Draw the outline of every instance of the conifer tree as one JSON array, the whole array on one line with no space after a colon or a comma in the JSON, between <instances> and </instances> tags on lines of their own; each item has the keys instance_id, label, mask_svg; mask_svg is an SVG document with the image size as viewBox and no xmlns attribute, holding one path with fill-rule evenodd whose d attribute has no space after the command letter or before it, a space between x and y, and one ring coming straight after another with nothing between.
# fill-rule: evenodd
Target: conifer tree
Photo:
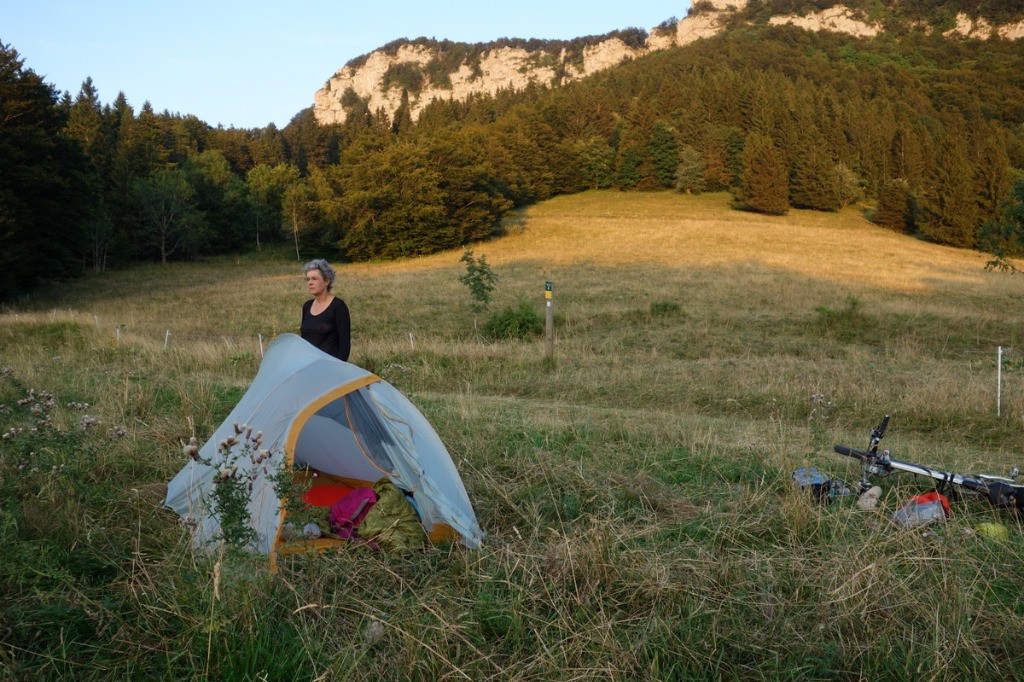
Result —
<instances>
[{"instance_id":1,"label":"conifer tree","mask_svg":"<svg viewBox=\"0 0 1024 682\"><path fill-rule=\"evenodd\" d=\"M770 137L757 133L752 133L747 138L743 156L744 162L743 172L737 198L740 204L750 210L771 215L781 215L789 211L787 169L781 154Z\"/></svg>"},{"instance_id":2,"label":"conifer tree","mask_svg":"<svg viewBox=\"0 0 1024 682\"><path fill-rule=\"evenodd\" d=\"M803 138L795 150L789 184L790 202L794 207L826 211L835 211L841 207L839 181L836 171L836 163L826 145L824 136L817 134L810 134Z\"/></svg>"},{"instance_id":3,"label":"conifer tree","mask_svg":"<svg viewBox=\"0 0 1024 682\"><path fill-rule=\"evenodd\" d=\"M25 65L16 50L0 42L0 301L31 291L41 281L67 278L81 273L87 248L81 227L93 205L94 175L78 144L63 134L65 114L57 105L56 90ZM39 256L46 256L46 268L39 268Z\"/></svg>"},{"instance_id":4,"label":"conifer tree","mask_svg":"<svg viewBox=\"0 0 1024 682\"><path fill-rule=\"evenodd\" d=\"M888 180L883 184L874 216L874 222L884 227L900 232L909 232L913 229L910 211L910 196L908 183L902 178Z\"/></svg>"},{"instance_id":5,"label":"conifer tree","mask_svg":"<svg viewBox=\"0 0 1024 682\"><path fill-rule=\"evenodd\" d=\"M620 188L629 189L635 188L642 181L642 173L643 157L639 150L635 147L631 146L623 151L620 157L619 162L617 178L617 183Z\"/></svg>"},{"instance_id":6,"label":"conifer tree","mask_svg":"<svg viewBox=\"0 0 1024 682\"><path fill-rule=\"evenodd\" d=\"M675 135L669 127L663 123L658 123L651 134L648 143L648 152L653 172L655 184L663 188L669 188L674 185L679 164L679 148Z\"/></svg>"},{"instance_id":7,"label":"conifer tree","mask_svg":"<svg viewBox=\"0 0 1024 682\"><path fill-rule=\"evenodd\" d=\"M83 82L75 101L68 106L68 117L63 134L78 142L92 166L95 182L91 190L95 200L83 224L84 234L89 244L87 260L95 272L103 272L107 265L108 253L114 233L114 220L108 208L109 184L112 171L114 149L109 131L110 125L90 77Z\"/></svg>"},{"instance_id":8,"label":"conifer tree","mask_svg":"<svg viewBox=\"0 0 1024 682\"><path fill-rule=\"evenodd\" d=\"M983 223L995 221L1001 217L1002 208L1013 186L1009 156L1006 151L1008 144L996 138L994 133L990 133L981 142L978 150L974 178L977 194L979 218Z\"/></svg>"},{"instance_id":9,"label":"conifer tree","mask_svg":"<svg viewBox=\"0 0 1024 682\"><path fill-rule=\"evenodd\" d=\"M399 107L395 111L391 125L391 130L394 135L404 135L410 132L413 128L414 124L412 119L410 102L408 89L403 88Z\"/></svg>"},{"instance_id":10,"label":"conifer tree","mask_svg":"<svg viewBox=\"0 0 1024 682\"><path fill-rule=\"evenodd\" d=\"M957 133L949 133L940 140L936 162L929 176L927 188L921 199L921 208L919 228L923 235L937 242L954 246L971 248L977 245L980 226L974 175L974 169L967 159L965 141Z\"/></svg>"}]
</instances>

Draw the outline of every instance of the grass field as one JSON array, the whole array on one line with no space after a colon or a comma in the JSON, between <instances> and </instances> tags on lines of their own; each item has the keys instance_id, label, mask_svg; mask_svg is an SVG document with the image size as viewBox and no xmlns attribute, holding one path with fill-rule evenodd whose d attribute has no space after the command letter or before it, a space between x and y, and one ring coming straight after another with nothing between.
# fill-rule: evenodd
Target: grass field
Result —
<instances>
[{"instance_id":1,"label":"grass field","mask_svg":"<svg viewBox=\"0 0 1024 682\"><path fill-rule=\"evenodd\" d=\"M240 397L259 366L261 346L280 333L296 331L305 291L298 262L284 249L196 264L142 267L84 279L8 307L0 315L0 528L6 556L0 568L0 679L436 680L919 679L1010 679L1024 664L1024 572L1018 521L972 500L956 503L949 524L898 531L887 517L925 482L890 477L877 512L860 512L849 499L821 508L791 488L792 470L810 464L850 481L860 472L830 449L835 442L861 447L881 414L894 415L885 444L900 458L950 470L1004 474L1024 460L1024 279L984 270L984 255L925 243L875 227L856 210L768 217L729 209L727 196L593 192L551 200L517 215L502 238L473 246L499 276L492 310L527 301L542 311L545 281L554 282L555 363L545 363L545 340L488 342L478 334L457 251L401 262L340 266L337 290L353 310L353 362L385 376L430 418L459 468L487 538L479 551L440 546L408 559L356 549L285 562L273 577L260 557L194 555L186 530L162 504L163 484L185 463L180 447L192 434L204 441ZM996 542L971 531L992 519L1009 527L1009 542ZM997 417L997 348L1007 351Z\"/></svg>"}]
</instances>

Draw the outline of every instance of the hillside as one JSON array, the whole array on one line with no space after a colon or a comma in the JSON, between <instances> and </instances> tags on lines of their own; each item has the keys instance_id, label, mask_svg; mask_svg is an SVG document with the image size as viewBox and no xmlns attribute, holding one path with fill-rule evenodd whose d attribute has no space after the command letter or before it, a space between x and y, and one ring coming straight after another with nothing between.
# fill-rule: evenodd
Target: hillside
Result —
<instances>
[{"instance_id":1,"label":"hillside","mask_svg":"<svg viewBox=\"0 0 1024 682\"><path fill-rule=\"evenodd\" d=\"M465 100L476 95L493 95L502 90L522 90L529 86L553 87L574 82L626 61L668 48L688 45L726 31L754 25L791 26L814 32L827 31L863 38L910 33L942 35L952 40L964 39L1017 41L1024 37L1024 10L995 11L987 4L935 3L930 9L926 3L894 2L882 13L875 4L855 1L844 3L762 2L755 0L702 0L694 3L687 17L679 20L670 19L647 32L635 29L562 41L508 40L473 45L428 39L398 40L346 63L314 95L313 114L321 124L343 123L357 105L372 112L383 111L390 120L405 101L414 121L433 100Z\"/></svg>"},{"instance_id":2,"label":"hillside","mask_svg":"<svg viewBox=\"0 0 1024 682\"><path fill-rule=\"evenodd\" d=\"M192 261L279 245L353 262L420 256L502 235L510 213L551 198L594 189L731 193L735 210L773 215L808 209L829 213L860 205L874 224L933 243L978 249L998 257L1024 254L1024 58L1018 42L994 35L985 41L954 36L959 14L1003 28L1020 21L1020 8L960 2L846 3L850 18L885 30L870 38L834 30L806 30L785 19L836 10L838 4L780 1L737 8L701 3L683 22L552 43L511 39L489 46L402 40L349 65L356 69L378 61L385 88L370 84L370 91L399 95L394 114L347 90L345 123L320 124L313 110L302 111L284 130L216 130L191 117L133 109L123 98L105 107L87 82L76 99L60 98L9 48L1 49L5 103L31 114L8 118L0 131L0 212L7 216L6 248L0 250L0 301L13 301L49 281L144 262ZM562 84L502 87L466 98L416 99L423 88L481 80L486 70L521 68L488 58L495 49L524 51L528 62ZM720 31L678 46L679 29L711 15L721 20ZM637 52L624 61L593 62L609 44ZM51 251L53 266L40 270L29 254ZM392 62L410 50L421 55L416 62ZM667 40L674 46L649 50L652 39Z\"/></svg>"}]
</instances>

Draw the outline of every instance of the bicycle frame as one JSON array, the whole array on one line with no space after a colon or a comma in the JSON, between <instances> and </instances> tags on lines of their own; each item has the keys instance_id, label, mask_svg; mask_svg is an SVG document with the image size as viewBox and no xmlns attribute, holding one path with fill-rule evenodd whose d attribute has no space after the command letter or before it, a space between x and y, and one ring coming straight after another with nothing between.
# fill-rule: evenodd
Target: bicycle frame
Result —
<instances>
[{"instance_id":1,"label":"bicycle frame","mask_svg":"<svg viewBox=\"0 0 1024 682\"><path fill-rule=\"evenodd\" d=\"M877 450L889 423L890 415L885 415L878 425L872 430L868 450L861 450L841 445L834 445L834 451L860 460L862 464L861 479L859 483L860 494L872 487L871 477L884 477L895 471L928 477L933 480L935 489L939 492L952 491L958 493L964 492L984 496L994 507L1013 508L1024 517L1024 484L1016 483L1014 478L990 475L965 476L891 458L889 450ZM1016 469L1011 473L1016 477Z\"/></svg>"}]
</instances>

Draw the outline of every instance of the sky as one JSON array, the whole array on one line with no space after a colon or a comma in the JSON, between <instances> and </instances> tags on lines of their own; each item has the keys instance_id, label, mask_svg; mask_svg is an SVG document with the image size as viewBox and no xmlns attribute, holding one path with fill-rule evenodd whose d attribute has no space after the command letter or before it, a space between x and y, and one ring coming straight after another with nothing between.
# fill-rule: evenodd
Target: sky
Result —
<instances>
[{"instance_id":1,"label":"sky","mask_svg":"<svg viewBox=\"0 0 1024 682\"><path fill-rule=\"evenodd\" d=\"M312 105L314 92L348 61L396 39L424 37L474 43L507 38L569 39L634 27L649 31L670 17L685 18L690 0L517 0L513 2L478 0L359 0L317 0L229 2L225 0L178 0L171 3L141 0L9 0L0 10L0 43L17 50L26 67L59 90L75 97L86 78L91 77L102 104L112 104L121 91L137 113L147 100L158 114L164 111L195 116L214 127L259 128L272 123L281 129L300 111Z\"/></svg>"}]
</instances>

